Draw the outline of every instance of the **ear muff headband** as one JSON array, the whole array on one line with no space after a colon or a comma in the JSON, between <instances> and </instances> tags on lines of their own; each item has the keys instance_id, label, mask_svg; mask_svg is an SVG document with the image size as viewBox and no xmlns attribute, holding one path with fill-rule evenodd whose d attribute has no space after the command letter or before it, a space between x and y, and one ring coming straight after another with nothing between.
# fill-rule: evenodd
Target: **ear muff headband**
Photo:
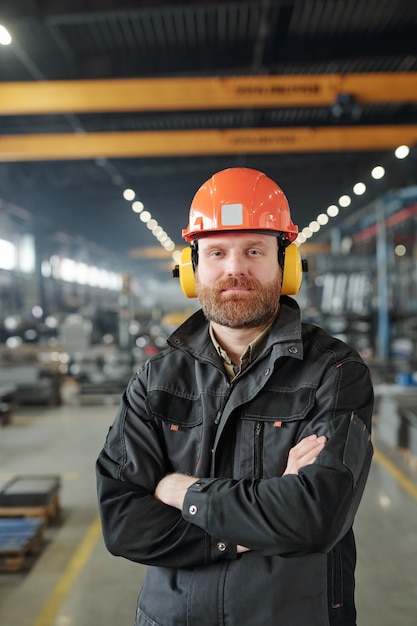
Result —
<instances>
[{"instance_id":1,"label":"ear muff headband","mask_svg":"<svg viewBox=\"0 0 417 626\"><path fill-rule=\"evenodd\" d=\"M303 272L306 268L306 264L301 259L298 247L292 243L285 248L284 262L281 295L295 295L299 290L301 285ZM179 264L174 271L174 276L179 277L181 287L186 297L191 298L196 297L196 289L194 273L195 254L198 252L190 247L186 247L181 252Z\"/></svg>"}]
</instances>

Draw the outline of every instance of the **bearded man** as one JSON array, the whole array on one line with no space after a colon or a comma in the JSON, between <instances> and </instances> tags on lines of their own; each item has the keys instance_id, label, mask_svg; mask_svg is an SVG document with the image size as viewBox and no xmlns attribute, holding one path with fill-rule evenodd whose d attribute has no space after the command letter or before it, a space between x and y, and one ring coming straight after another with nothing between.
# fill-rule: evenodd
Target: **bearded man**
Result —
<instances>
[{"instance_id":1,"label":"bearded man","mask_svg":"<svg viewBox=\"0 0 417 626\"><path fill-rule=\"evenodd\" d=\"M233 168L216 173L195 193L184 238L190 245L191 277L201 308L169 337L167 350L151 358L132 378L97 464L99 503L106 546L112 553L149 566L138 602L135 626L353 626L357 623L354 595L355 545L352 526L366 482L372 456L370 437L373 395L368 369L355 351L316 326L302 323L298 303L287 295L299 290L297 258L293 253L298 230L292 221L287 200L279 186L263 173L248 168Z\"/></svg>"}]
</instances>

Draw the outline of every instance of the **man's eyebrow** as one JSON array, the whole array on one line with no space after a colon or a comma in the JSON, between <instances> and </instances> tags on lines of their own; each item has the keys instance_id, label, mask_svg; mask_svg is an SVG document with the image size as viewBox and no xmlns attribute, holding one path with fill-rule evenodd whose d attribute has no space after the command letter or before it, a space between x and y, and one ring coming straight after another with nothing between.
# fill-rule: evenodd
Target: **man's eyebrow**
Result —
<instances>
[{"instance_id":1,"label":"man's eyebrow","mask_svg":"<svg viewBox=\"0 0 417 626\"><path fill-rule=\"evenodd\" d=\"M246 247L256 246L263 247L267 247L267 243L265 241L261 240L258 240L254 239L256 240L251 240L247 242Z\"/></svg>"},{"instance_id":2,"label":"man's eyebrow","mask_svg":"<svg viewBox=\"0 0 417 626\"><path fill-rule=\"evenodd\" d=\"M225 242L218 242L214 243L209 243L207 246L199 247L199 251L207 252L209 251L216 250L222 248L229 247L229 245Z\"/></svg>"}]
</instances>

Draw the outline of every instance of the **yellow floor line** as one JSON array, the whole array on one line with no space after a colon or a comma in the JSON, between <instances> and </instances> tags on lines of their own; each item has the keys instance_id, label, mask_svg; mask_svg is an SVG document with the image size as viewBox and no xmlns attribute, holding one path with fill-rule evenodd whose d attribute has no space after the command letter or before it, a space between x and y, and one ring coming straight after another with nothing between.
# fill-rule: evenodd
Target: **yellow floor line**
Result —
<instances>
[{"instance_id":1,"label":"yellow floor line","mask_svg":"<svg viewBox=\"0 0 417 626\"><path fill-rule=\"evenodd\" d=\"M90 526L70 561L64 571L46 603L34 623L34 626L52 626L59 611L81 572L85 566L94 549L101 534L101 527L99 515Z\"/></svg>"},{"instance_id":2,"label":"yellow floor line","mask_svg":"<svg viewBox=\"0 0 417 626\"><path fill-rule=\"evenodd\" d=\"M395 464L379 450L376 447L374 450L374 458L376 462L388 472L411 497L417 500L417 488L416 484L411 481Z\"/></svg>"}]
</instances>

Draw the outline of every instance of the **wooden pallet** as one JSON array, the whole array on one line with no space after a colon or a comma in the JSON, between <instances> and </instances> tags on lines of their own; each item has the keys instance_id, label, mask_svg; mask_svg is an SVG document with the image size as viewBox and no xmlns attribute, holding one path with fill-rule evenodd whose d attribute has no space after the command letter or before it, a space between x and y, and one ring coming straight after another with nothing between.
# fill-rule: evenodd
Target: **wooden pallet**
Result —
<instances>
[{"instance_id":1,"label":"wooden pallet","mask_svg":"<svg viewBox=\"0 0 417 626\"><path fill-rule=\"evenodd\" d=\"M0 492L0 517L11 517L40 518L46 525L58 516L60 509L60 501L59 497L60 489L60 480L59 476L49 475L20 475L6 483Z\"/></svg>"},{"instance_id":2,"label":"wooden pallet","mask_svg":"<svg viewBox=\"0 0 417 626\"><path fill-rule=\"evenodd\" d=\"M50 524L58 517L60 510L60 505L59 494L55 494L47 505L31 506L20 506L0 507L0 518L13 518L18 517L22 518L39 519L45 524Z\"/></svg>"},{"instance_id":3,"label":"wooden pallet","mask_svg":"<svg viewBox=\"0 0 417 626\"><path fill-rule=\"evenodd\" d=\"M42 541L44 524L41 519L11 518L0 519L0 572L12 572L22 570L27 566L27 557L38 550Z\"/></svg>"}]
</instances>

